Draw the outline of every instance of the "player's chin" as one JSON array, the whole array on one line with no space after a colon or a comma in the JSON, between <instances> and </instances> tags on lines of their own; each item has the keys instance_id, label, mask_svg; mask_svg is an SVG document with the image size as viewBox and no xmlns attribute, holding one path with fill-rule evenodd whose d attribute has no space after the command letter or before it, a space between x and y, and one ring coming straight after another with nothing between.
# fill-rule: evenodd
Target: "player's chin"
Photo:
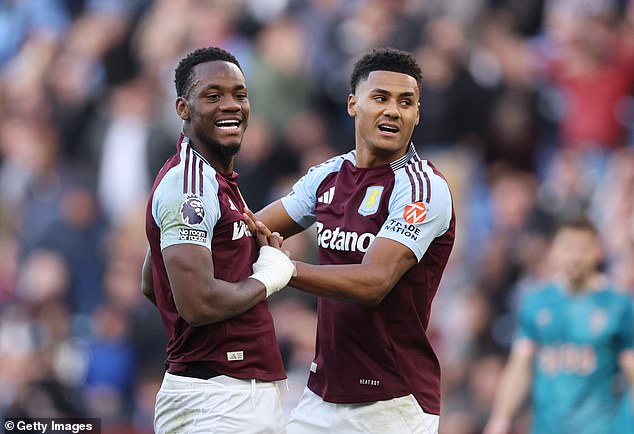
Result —
<instances>
[{"instance_id":1,"label":"player's chin","mask_svg":"<svg viewBox=\"0 0 634 434\"><path fill-rule=\"evenodd\" d=\"M226 156L232 156L238 153L241 147L242 137L215 137L207 142L209 149L219 155Z\"/></svg>"},{"instance_id":2,"label":"player's chin","mask_svg":"<svg viewBox=\"0 0 634 434\"><path fill-rule=\"evenodd\" d=\"M221 144L221 153L226 156L230 156L235 155L240 151L241 145L241 140L237 140L235 141L231 141L227 143Z\"/></svg>"},{"instance_id":3,"label":"player's chin","mask_svg":"<svg viewBox=\"0 0 634 434\"><path fill-rule=\"evenodd\" d=\"M407 146L408 141L403 139L403 136L397 135L390 136L386 136L380 135L375 143L377 148L384 151L388 152L392 152L403 148Z\"/></svg>"}]
</instances>

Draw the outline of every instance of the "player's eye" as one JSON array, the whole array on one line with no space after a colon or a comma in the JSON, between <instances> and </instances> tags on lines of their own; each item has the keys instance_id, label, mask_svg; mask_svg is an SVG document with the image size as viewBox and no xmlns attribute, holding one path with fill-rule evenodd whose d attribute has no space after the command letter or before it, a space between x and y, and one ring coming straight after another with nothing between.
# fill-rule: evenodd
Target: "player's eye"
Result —
<instances>
[{"instance_id":1,"label":"player's eye","mask_svg":"<svg viewBox=\"0 0 634 434\"><path fill-rule=\"evenodd\" d=\"M246 101L248 98L246 93L240 93L235 96L236 100L241 101Z\"/></svg>"},{"instance_id":2,"label":"player's eye","mask_svg":"<svg viewBox=\"0 0 634 434\"><path fill-rule=\"evenodd\" d=\"M401 105L406 106L411 106L413 101L405 99L407 100L401 100Z\"/></svg>"},{"instance_id":3,"label":"player's eye","mask_svg":"<svg viewBox=\"0 0 634 434\"><path fill-rule=\"evenodd\" d=\"M216 94L209 94L205 96L206 99L213 102L217 101L220 99L220 95Z\"/></svg>"},{"instance_id":4,"label":"player's eye","mask_svg":"<svg viewBox=\"0 0 634 434\"><path fill-rule=\"evenodd\" d=\"M378 96L374 96L373 99L378 102L383 102L387 99L385 97L381 95L376 95Z\"/></svg>"}]
</instances>

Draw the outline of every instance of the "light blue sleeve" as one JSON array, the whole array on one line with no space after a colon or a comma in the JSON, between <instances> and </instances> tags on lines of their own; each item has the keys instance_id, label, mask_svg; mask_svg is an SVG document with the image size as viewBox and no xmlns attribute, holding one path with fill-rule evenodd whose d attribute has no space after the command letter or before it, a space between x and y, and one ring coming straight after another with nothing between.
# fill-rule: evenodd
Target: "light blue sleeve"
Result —
<instances>
[{"instance_id":1,"label":"light blue sleeve","mask_svg":"<svg viewBox=\"0 0 634 434\"><path fill-rule=\"evenodd\" d=\"M295 222L304 228L307 228L314 223L316 219L315 208L317 199L316 196L317 189L327 175L333 172L338 171L345 159L344 156L337 156L319 165L311 167L305 175L294 184L290 193L281 199L283 205L286 211Z\"/></svg>"},{"instance_id":2,"label":"light blue sleeve","mask_svg":"<svg viewBox=\"0 0 634 434\"><path fill-rule=\"evenodd\" d=\"M220 217L220 207L217 194L218 186L214 179L205 176L204 191L209 192L203 196L183 194L182 181L183 177L181 172L175 170L167 174L156 189L153 197L152 208L152 215L160 230L160 242L162 250L169 246L176 244L195 244L204 246L211 250L211 241L214 227Z\"/></svg>"},{"instance_id":3,"label":"light blue sleeve","mask_svg":"<svg viewBox=\"0 0 634 434\"><path fill-rule=\"evenodd\" d=\"M420 261L431 243L437 237L445 233L449 227L452 216L452 201L448 186L444 179L434 174L430 177L432 193L429 202L412 202L412 186L404 171L399 171L396 176L395 185L390 198L388 208L388 217L379 231L377 237L389 238L407 246Z\"/></svg>"}]
</instances>

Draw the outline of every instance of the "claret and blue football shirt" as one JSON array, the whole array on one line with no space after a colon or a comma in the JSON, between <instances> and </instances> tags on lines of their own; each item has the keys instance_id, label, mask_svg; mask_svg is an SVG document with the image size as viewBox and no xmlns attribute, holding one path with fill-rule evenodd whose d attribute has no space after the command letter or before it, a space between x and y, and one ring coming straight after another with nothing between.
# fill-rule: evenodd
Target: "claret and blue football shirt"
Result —
<instances>
[{"instance_id":1,"label":"claret and blue football shirt","mask_svg":"<svg viewBox=\"0 0 634 434\"><path fill-rule=\"evenodd\" d=\"M210 249L216 278L229 282L240 282L252 275L252 265L259 255L256 242L243 220L244 203L236 182L238 177L235 172L230 175L219 174L189 143L187 137L181 136L177 148L177 153L168 160L157 176L148 204L146 216L146 230L150 246L156 302L169 337L167 349L167 368L169 372L181 372L192 364L203 364L212 371L238 378L252 378L268 381L280 380L286 378L271 316L265 300L243 313L232 318L212 324L195 327L191 326L178 314L161 252L171 245L184 243L200 245Z\"/></svg>"},{"instance_id":2,"label":"claret and blue football shirt","mask_svg":"<svg viewBox=\"0 0 634 434\"><path fill-rule=\"evenodd\" d=\"M420 159L411 143L407 154L390 164L372 168L357 168L355 151L331 159L310 169L281 201L291 218L303 227L316 225L320 264L359 264L375 237L384 237L397 241L410 249L419 262L406 273L378 306L372 307L357 303L320 298L318 302L318 326L315 359L311 366L308 387L328 402L353 403L377 401L413 394L427 413L439 414L440 391L439 387L440 367L426 333L432 302L454 242L454 215L448 183L429 161Z\"/></svg>"}]
</instances>

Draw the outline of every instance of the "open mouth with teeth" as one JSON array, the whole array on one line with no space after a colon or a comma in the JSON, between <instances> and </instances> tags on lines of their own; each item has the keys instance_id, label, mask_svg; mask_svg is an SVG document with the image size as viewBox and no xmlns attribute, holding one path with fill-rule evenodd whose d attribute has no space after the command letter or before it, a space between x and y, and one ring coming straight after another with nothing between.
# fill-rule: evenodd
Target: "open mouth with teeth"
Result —
<instances>
[{"instance_id":1,"label":"open mouth with teeth","mask_svg":"<svg viewBox=\"0 0 634 434\"><path fill-rule=\"evenodd\" d=\"M378 128L382 133L389 134L396 134L401 130L397 127L392 125L383 124L379 124Z\"/></svg>"},{"instance_id":2,"label":"open mouth with teeth","mask_svg":"<svg viewBox=\"0 0 634 434\"><path fill-rule=\"evenodd\" d=\"M229 131L236 130L240 127L241 121L237 119L232 119L230 120L220 120L215 122L216 127L217 127L222 130Z\"/></svg>"}]
</instances>

